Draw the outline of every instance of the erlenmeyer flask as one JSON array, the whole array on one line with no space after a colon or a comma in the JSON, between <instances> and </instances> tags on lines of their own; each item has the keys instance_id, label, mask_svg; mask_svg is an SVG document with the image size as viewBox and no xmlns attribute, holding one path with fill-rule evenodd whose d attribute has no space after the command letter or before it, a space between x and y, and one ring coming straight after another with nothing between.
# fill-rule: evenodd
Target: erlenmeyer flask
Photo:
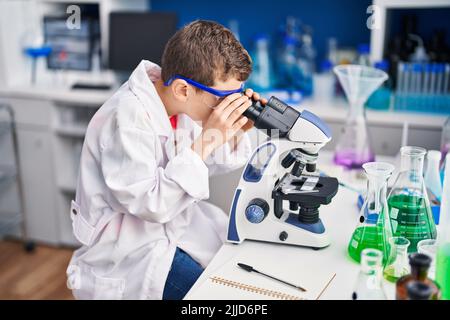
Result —
<instances>
[{"instance_id":1,"label":"erlenmeyer flask","mask_svg":"<svg viewBox=\"0 0 450 320\"><path fill-rule=\"evenodd\" d=\"M436 239L436 227L433 219L426 189L423 177L423 171L424 157L426 153L425 148L406 146L401 148L401 169L388 198L389 214L394 235L406 237L411 243L407 252L416 252L418 242L424 239Z\"/></svg>"},{"instance_id":2,"label":"erlenmeyer flask","mask_svg":"<svg viewBox=\"0 0 450 320\"><path fill-rule=\"evenodd\" d=\"M367 162L374 161L375 157L371 145L370 137L367 127L364 106L367 98L389 77L384 71L371 67L356 65L339 65L334 68L334 71L337 76L349 102L350 108L342 133L337 144L334 159L335 163L351 169L361 168L362 164Z\"/></svg>"},{"instance_id":3,"label":"erlenmeyer flask","mask_svg":"<svg viewBox=\"0 0 450 320\"><path fill-rule=\"evenodd\" d=\"M361 208L359 222L354 231L348 246L348 253L353 260L360 262L362 250L368 248L379 249L383 254L383 262L387 261L389 250L388 241L392 236L392 228L390 224L388 213L388 207L386 198L387 194L387 181L394 170L394 166L388 163L380 162L371 162L363 164L363 168L368 179L367 190L364 203Z\"/></svg>"},{"instance_id":4,"label":"erlenmeyer flask","mask_svg":"<svg viewBox=\"0 0 450 320\"><path fill-rule=\"evenodd\" d=\"M410 270L408 262L408 256L407 251L410 244L409 240L403 237L391 237L389 240L389 248L390 254L387 262L383 272L384 278L389 281L395 282L401 277L409 274Z\"/></svg>"},{"instance_id":5,"label":"erlenmeyer flask","mask_svg":"<svg viewBox=\"0 0 450 320\"><path fill-rule=\"evenodd\" d=\"M364 249L361 254L361 267L352 297L353 300L385 300L387 299L382 282L382 265L383 253L376 249Z\"/></svg>"}]
</instances>

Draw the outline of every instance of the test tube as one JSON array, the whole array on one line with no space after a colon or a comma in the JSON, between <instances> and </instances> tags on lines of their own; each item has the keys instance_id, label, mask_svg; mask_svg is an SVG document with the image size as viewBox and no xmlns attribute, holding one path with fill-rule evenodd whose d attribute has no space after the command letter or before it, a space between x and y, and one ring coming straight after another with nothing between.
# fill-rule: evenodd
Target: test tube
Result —
<instances>
[{"instance_id":1,"label":"test tube","mask_svg":"<svg viewBox=\"0 0 450 320\"><path fill-rule=\"evenodd\" d=\"M403 62L399 62L397 68L397 86L396 91L397 89L397 93L403 93L404 87L404 76L403 72L404 68L404 64Z\"/></svg>"},{"instance_id":2,"label":"test tube","mask_svg":"<svg viewBox=\"0 0 450 320\"><path fill-rule=\"evenodd\" d=\"M444 72L444 68L443 64L439 63L436 68L437 69L436 76L436 92L437 94L441 94L443 91Z\"/></svg>"},{"instance_id":3,"label":"test tube","mask_svg":"<svg viewBox=\"0 0 450 320\"><path fill-rule=\"evenodd\" d=\"M449 86L450 68L450 64L446 63L448 64L445 64L444 80L444 84L443 91L445 93L449 93L450 89Z\"/></svg>"},{"instance_id":4,"label":"test tube","mask_svg":"<svg viewBox=\"0 0 450 320\"><path fill-rule=\"evenodd\" d=\"M404 79L405 77L404 84L404 90L405 94L408 94L410 92L411 84L411 72L410 74L411 67L410 69L411 65L409 63L405 63L404 72Z\"/></svg>"},{"instance_id":5,"label":"test tube","mask_svg":"<svg viewBox=\"0 0 450 320\"><path fill-rule=\"evenodd\" d=\"M436 72L437 72L436 68L436 64L432 64L431 67L431 71L430 88L429 92L431 95L435 94L436 86Z\"/></svg>"},{"instance_id":6,"label":"test tube","mask_svg":"<svg viewBox=\"0 0 450 320\"><path fill-rule=\"evenodd\" d=\"M429 93L430 81L430 70L431 72L430 64L426 63L425 63L423 67L423 74L424 72L423 81L423 92L424 94L428 94Z\"/></svg>"},{"instance_id":7,"label":"test tube","mask_svg":"<svg viewBox=\"0 0 450 320\"><path fill-rule=\"evenodd\" d=\"M417 94L421 92L421 74L422 68L421 64L418 63L414 63L412 67L413 71L412 78L412 89L411 91L415 94Z\"/></svg>"},{"instance_id":8,"label":"test tube","mask_svg":"<svg viewBox=\"0 0 450 320\"><path fill-rule=\"evenodd\" d=\"M407 109L409 105L408 103L409 97L411 90L412 84L411 80L412 80L411 68L411 64L407 63L405 64L404 73L404 79L405 77L404 86L404 97L402 105L402 109Z\"/></svg>"},{"instance_id":9,"label":"test tube","mask_svg":"<svg viewBox=\"0 0 450 320\"><path fill-rule=\"evenodd\" d=\"M443 106L444 98L443 100L444 88L443 90L444 84L444 76L445 68L444 64L440 63L438 64L437 77L437 86L436 105L437 110L438 108L438 112L443 112Z\"/></svg>"},{"instance_id":10,"label":"test tube","mask_svg":"<svg viewBox=\"0 0 450 320\"><path fill-rule=\"evenodd\" d=\"M449 85L450 79L450 65L448 62L445 66L444 86L444 92L445 94L443 98L444 112L449 113L450 113L450 89Z\"/></svg>"},{"instance_id":11,"label":"test tube","mask_svg":"<svg viewBox=\"0 0 450 320\"><path fill-rule=\"evenodd\" d=\"M404 63L400 61L397 65L397 79L396 88L395 101L394 108L396 109L400 109L402 99L403 91L404 76L403 73Z\"/></svg>"}]
</instances>

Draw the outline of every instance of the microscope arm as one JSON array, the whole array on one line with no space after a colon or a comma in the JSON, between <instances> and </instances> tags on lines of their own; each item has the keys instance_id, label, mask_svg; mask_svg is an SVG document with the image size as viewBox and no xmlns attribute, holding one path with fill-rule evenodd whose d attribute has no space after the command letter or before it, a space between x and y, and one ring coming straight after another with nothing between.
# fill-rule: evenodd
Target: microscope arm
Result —
<instances>
[{"instance_id":1,"label":"microscope arm","mask_svg":"<svg viewBox=\"0 0 450 320\"><path fill-rule=\"evenodd\" d=\"M327 125L316 115L306 110L300 112L281 101L275 97L271 97L266 105L262 106L258 101L254 102L251 107L244 112L244 115L255 122L255 127L262 130L268 135L272 137L283 138L295 142L299 142L299 146L308 153L315 154L327 143L331 140L331 131Z\"/></svg>"}]
</instances>

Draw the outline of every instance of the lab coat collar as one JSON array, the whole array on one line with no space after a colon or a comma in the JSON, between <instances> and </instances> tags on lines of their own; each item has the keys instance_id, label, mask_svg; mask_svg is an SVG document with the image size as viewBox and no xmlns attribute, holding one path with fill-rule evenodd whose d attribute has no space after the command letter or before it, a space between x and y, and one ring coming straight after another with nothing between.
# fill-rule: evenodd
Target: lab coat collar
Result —
<instances>
[{"instance_id":1,"label":"lab coat collar","mask_svg":"<svg viewBox=\"0 0 450 320\"><path fill-rule=\"evenodd\" d=\"M161 74L161 69L158 65L147 60L142 60L131 75L128 81L130 89L137 97L143 105L149 115L154 129L157 135L168 137L172 135L172 129L168 115L163 103L157 92L153 82L160 78Z\"/></svg>"}]
</instances>

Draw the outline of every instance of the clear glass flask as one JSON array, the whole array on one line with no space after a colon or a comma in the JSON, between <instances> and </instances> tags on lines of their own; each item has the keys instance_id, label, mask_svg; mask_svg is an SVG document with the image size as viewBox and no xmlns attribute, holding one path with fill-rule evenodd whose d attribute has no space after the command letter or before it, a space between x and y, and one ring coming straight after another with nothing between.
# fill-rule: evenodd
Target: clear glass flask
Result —
<instances>
[{"instance_id":1,"label":"clear glass flask","mask_svg":"<svg viewBox=\"0 0 450 320\"><path fill-rule=\"evenodd\" d=\"M426 186L440 202L442 194L442 189L440 173L440 168L441 152L436 150L429 150L427 154L427 168L424 177Z\"/></svg>"},{"instance_id":2,"label":"clear glass flask","mask_svg":"<svg viewBox=\"0 0 450 320\"><path fill-rule=\"evenodd\" d=\"M443 167L446 155L450 150L450 117L448 117L445 122L443 126L441 138L441 168Z\"/></svg>"},{"instance_id":3,"label":"clear glass flask","mask_svg":"<svg viewBox=\"0 0 450 320\"><path fill-rule=\"evenodd\" d=\"M407 251L410 244L409 240L403 237L391 237L389 240L389 257L384 269L383 274L385 279L391 282L395 282L403 276L407 275L410 271L408 259L408 255Z\"/></svg>"},{"instance_id":4,"label":"clear glass flask","mask_svg":"<svg viewBox=\"0 0 450 320\"><path fill-rule=\"evenodd\" d=\"M392 228L390 224L388 213L387 194L387 181L394 170L394 166L388 163L380 162L370 162L364 164L363 168L368 179L365 200L361 208L359 221L350 240L348 247L348 254L355 261L360 262L362 250L368 248L379 249L383 254L383 262L387 261L389 250L388 242L392 235Z\"/></svg>"},{"instance_id":5,"label":"clear glass flask","mask_svg":"<svg viewBox=\"0 0 450 320\"><path fill-rule=\"evenodd\" d=\"M437 241L434 239L424 239L426 240L421 240L417 245L417 249L419 254L423 254L428 256L431 260L429 269L428 274L429 277L434 280L435 278L435 267L436 263L437 245Z\"/></svg>"},{"instance_id":6,"label":"clear glass flask","mask_svg":"<svg viewBox=\"0 0 450 320\"><path fill-rule=\"evenodd\" d=\"M374 161L375 157L371 145L371 141L367 127L365 111L364 106L368 98L382 83L388 79L388 75L383 71L372 67L357 65L339 65L333 69L345 93L350 106L349 112L335 151L334 162L347 168L352 169L361 168L363 163Z\"/></svg>"},{"instance_id":7,"label":"clear glass flask","mask_svg":"<svg viewBox=\"0 0 450 320\"><path fill-rule=\"evenodd\" d=\"M382 282L382 264L383 254L380 250L374 249L364 249L361 254L361 267L352 297L353 300L385 300L387 299Z\"/></svg>"},{"instance_id":8,"label":"clear glass flask","mask_svg":"<svg viewBox=\"0 0 450 320\"><path fill-rule=\"evenodd\" d=\"M423 174L424 157L426 153L425 148L406 146L401 148L401 167L400 172L388 197L389 213L394 236L402 236L406 238L411 242L407 252L416 252L418 242L424 239L436 239L437 234L434 220L432 214L424 181Z\"/></svg>"},{"instance_id":9,"label":"clear glass flask","mask_svg":"<svg viewBox=\"0 0 450 320\"><path fill-rule=\"evenodd\" d=\"M445 159L447 154L450 153L450 117L448 117L444 124L442 129L441 144L441 158L440 169L441 181L443 185L445 167Z\"/></svg>"}]
</instances>

